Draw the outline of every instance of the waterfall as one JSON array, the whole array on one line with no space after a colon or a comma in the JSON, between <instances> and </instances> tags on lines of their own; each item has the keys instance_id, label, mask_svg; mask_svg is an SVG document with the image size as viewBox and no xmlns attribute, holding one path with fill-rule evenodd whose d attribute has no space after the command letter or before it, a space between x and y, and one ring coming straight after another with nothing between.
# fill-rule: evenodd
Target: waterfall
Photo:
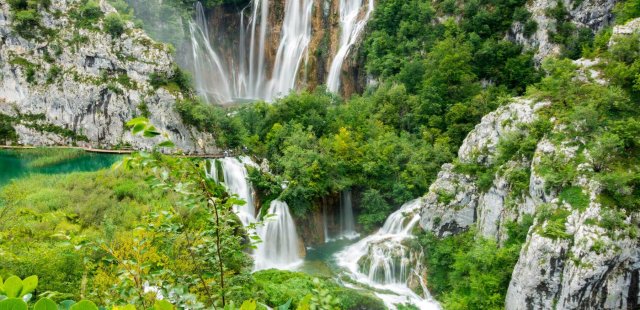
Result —
<instances>
[{"instance_id":1,"label":"waterfall","mask_svg":"<svg viewBox=\"0 0 640 310\"><path fill-rule=\"evenodd\" d=\"M251 4L240 12L240 28L238 34L238 46L216 46L214 38L210 37L210 33L214 33L208 27L203 7L198 1L195 6L195 21L189 24L191 40L195 82L198 93L208 101L224 104L239 100L264 100L271 101L276 98L287 94L296 87L296 80L303 60L307 54L311 36L311 23L313 7L313 0L286 1L284 15L279 44L273 64L267 62L267 35L271 29L268 21L270 0L253 0ZM232 56L226 58L218 56L223 54ZM249 8L251 15L247 18L246 14ZM273 68L270 76L267 68Z\"/></svg>"},{"instance_id":2,"label":"waterfall","mask_svg":"<svg viewBox=\"0 0 640 310\"><path fill-rule=\"evenodd\" d=\"M341 194L340 219L340 233L339 238L355 239L360 236L355 230L355 222L353 213L352 200L352 195L351 190L344 190Z\"/></svg>"},{"instance_id":3,"label":"waterfall","mask_svg":"<svg viewBox=\"0 0 640 310\"><path fill-rule=\"evenodd\" d=\"M405 245L404 242L413 238L411 231L416 226L420 219L419 211L422 204L421 198L404 204L400 209L389 216L380 230L337 253L336 258L338 265L347 270L356 281L375 288L386 291L385 293L376 293L385 303L390 308L395 309L395 304L409 302L417 306L421 309L439 309L437 304L425 291L425 296L419 296L410 289L407 283L417 275L418 281L422 286L423 282L416 268L420 263L422 256L421 251L415 251Z\"/></svg>"},{"instance_id":4,"label":"waterfall","mask_svg":"<svg viewBox=\"0 0 640 310\"><path fill-rule=\"evenodd\" d=\"M210 102L228 102L232 100L232 95L230 86L227 77L228 76L226 67L221 59L213 48L210 40L208 28L205 17L204 10L200 2L197 2L195 6L196 12L196 22L189 22L190 38L192 53L194 81L195 87L199 94L205 99Z\"/></svg>"},{"instance_id":5,"label":"waterfall","mask_svg":"<svg viewBox=\"0 0 640 310\"><path fill-rule=\"evenodd\" d=\"M260 270L272 268L285 269L291 269L299 265L302 261L299 251L298 237L293 219L290 214L288 205L284 201L275 200L271 202L267 217L264 222L264 226L258 228L258 233L262 240L258 245L257 249L254 255L255 263L255 270Z\"/></svg>"},{"instance_id":6,"label":"waterfall","mask_svg":"<svg viewBox=\"0 0 640 310\"><path fill-rule=\"evenodd\" d=\"M271 86L267 95L267 99L271 99L275 97L285 95L293 89L294 89L297 75L301 62L307 51L311 38L311 24L313 4L313 0L290 0L286 2L285 15L282 30L280 42L276 56L273 77L271 82Z\"/></svg>"},{"instance_id":7,"label":"waterfall","mask_svg":"<svg viewBox=\"0 0 640 310\"><path fill-rule=\"evenodd\" d=\"M325 204L323 204L323 211L322 215L323 221L323 225L324 241L325 243L330 241L330 239L328 229L328 221L327 208Z\"/></svg>"},{"instance_id":8,"label":"waterfall","mask_svg":"<svg viewBox=\"0 0 640 310\"><path fill-rule=\"evenodd\" d=\"M208 173L209 177L217 181L222 181L229 194L236 195L246 203L241 206L233 206L233 210L238 216L244 226L256 221L255 208L253 197L253 190L248 180L248 172L245 166L251 160L243 156L240 160L236 158L228 157L217 160L222 165L222 170L223 180L219 180L220 173L217 167L216 160L211 161L211 171Z\"/></svg>"},{"instance_id":9,"label":"waterfall","mask_svg":"<svg viewBox=\"0 0 640 310\"><path fill-rule=\"evenodd\" d=\"M369 19L374 8L374 0L369 0L363 17L361 14L364 0L340 0L340 26L341 30L340 37L339 48L331 64L326 84L329 91L338 93L340 85L340 77L343 63L351 48L357 41L366 24Z\"/></svg>"},{"instance_id":10,"label":"waterfall","mask_svg":"<svg viewBox=\"0 0 640 310\"><path fill-rule=\"evenodd\" d=\"M255 269L259 270L271 268L288 269L294 268L302 262L299 251L298 237L295 225L287 204L282 201L276 200L271 202L267 215L263 220L263 226L256 227L256 233L262 240L253 254L255 262ZM245 227L256 222L255 206L253 198L253 190L249 181L246 166L258 166L249 158L244 156L239 158L228 157L210 161L211 164L207 176L212 179L223 183L229 194L236 195L247 203L241 206L233 206L233 210L238 216Z\"/></svg>"}]
</instances>

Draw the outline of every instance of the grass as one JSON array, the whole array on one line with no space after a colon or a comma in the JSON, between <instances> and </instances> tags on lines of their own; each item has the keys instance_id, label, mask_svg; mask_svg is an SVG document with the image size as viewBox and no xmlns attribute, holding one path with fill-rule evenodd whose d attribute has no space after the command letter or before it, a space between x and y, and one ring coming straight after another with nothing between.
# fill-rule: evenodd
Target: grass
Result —
<instances>
[{"instance_id":1,"label":"grass","mask_svg":"<svg viewBox=\"0 0 640 310\"><path fill-rule=\"evenodd\" d=\"M150 190L143 175L111 170L103 170L95 172L79 172L61 175L48 175L36 174L15 180L0 189L0 255L0 276L15 274L22 277L33 274L38 275L40 279L39 290L46 291L67 292L71 295L57 296L61 298L79 298L85 263L91 264L100 258L86 256L93 251L86 247L96 240L109 240L115 231L131 231L142 222L145 215L170 204L169 197L157 190ZM68 156L72 156L73 152L65 152Z\"/></svg>"},{"instance_id":2,"label":"grass","mask_svg":"<svg viewBox=\"0 0 640 310\"><path fill-rule=\"evenodd\" d=\"M572 186L564 188L560 193L559 198L563 201L569 203L572 207L582 211L586 210L589 205L590 200L588 196L584 193L580 187L576 186Z\"/></svg>"}]
</instances>

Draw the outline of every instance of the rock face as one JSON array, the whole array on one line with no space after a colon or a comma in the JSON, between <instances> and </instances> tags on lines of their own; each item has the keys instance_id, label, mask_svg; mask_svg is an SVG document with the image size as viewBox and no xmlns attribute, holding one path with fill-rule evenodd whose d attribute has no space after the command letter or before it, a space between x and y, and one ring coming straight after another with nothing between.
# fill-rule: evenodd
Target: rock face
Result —
<instances>
[{"instance_id":1,"label":"rock face","mask_svg":"<svg viewBox=\"0 0 640 310\"><path fill-rule=\"evenodd\" d=\"M531 20L537 24L536 31L528 35L526 33L524 24L520 22L515 22L512 26L507 36L511 40L523 45L528 49L536 50L535 59L539 64L546 57L552 55L556 55L560 53L560 46L552 41L549 32L555 30L557 26L557 21L547 13L558 5L558 0L535 0L527 2L526 7L531 14ZM590 30L594 33L610 24L613 17L612 10L617 0L562 0L562 5L566 9L568 21L572 23L577 27L582 27Z\"/></svg>"},{"instance_id":2,"label":"rock face","mask_svg":"<svg viewBox=\"0 0 640 310\"><path fill-rule=\"evenodd\" d=\"M528 202L526 208L507 209L505 204L508 194L508 182L502 177L498 175L488 190L484 191L480 190L473 177L457 172L452 164L445 164L426 196L425 205L422 210L421 225L425 230L432 231L438 236L443 237L463 231L476 222L479 230L485 237L490 237L500 240L505 232L500 228L505 219L517 219L522 214L531 214L533 211ZM458 159L463 164L492 165L495 159L497 145L500 138L510 133L521 131L521 125L533 122L536 118L535 112L548 103L537 103L526 99L518 98L512 103L502 107L484 117L481 122L467 136L459 150ZM508 165L516 166L527 165L528 163L513 162Z\"/></svg>"},{"instance_id":3,"label":"rock face","mask_svg":"<svg viewBox=\"0 0 640 310\"><path fill-rule=\"evenodd\" d=\"M637 309L640 305L640 242L638 235L640 224L640 212L629 212L602 206L598 199L602 187L598 181L589 177L595 171L588 152L567 134L563 139L539 138L531 160L523 159L497 162L499 140L515 133L528 135L526 126L540 117L537 112L549 104L519 98L484 117L479 125L468 135L460 149L457 164L445 164L423 201L420 223L423 229L441 237L452 235L475 227L478 234L502 242L507 238L506 223L522 221L527 215L534 218L513 273L505 302L505 309ZM582 201L572 200L545 185L543 169L551 161L562 165L578 158L587 158L577 168L577 174L571 185L574 195L584 197ZM529 173L528 188L515 192L508 176L513 169L526 169ZM483 187L479 176L464 169L464 164L479 167L493 167L493 182ZM580 60L575 62L583 72L593 67L593 61ZM566 127L556 124L550 132L564 132ZM602 80L591 79L592 83L606 83ZM577 79L583 80L579 73ZM634 33L627 31L622 34Z\"/></svg>"},{"instance_id":4,"label":"rock face","mask_svg":"<svg viewBox=\"0 0 640 310\"><path fill-rule=\"evenodd\" d=\"M424 200L421 216L421 226L441 238L464 231L475 225L479 234L503 242L506 238L505 224L512 221L520 221L525 214L533 215L542 207L570 212L563 227L567 236L555 237L546 232L550 220L537 218L532 227L514 270L506 300L506 309L637 309L639 299L640 241L631 231L638 226L640 214L618 214L625 224L616 230L602 228L603 218L613 216L601 208L596 199L599 189L597 182L581 178L580 187L590 201L585 211L580 211L558 198L558 194L545 190L544 180L536 172L543 157L557 159L578 156L578 149L543 139L538 144L534 157L530 162L507 162L502 168L530 166L531 172L528 191L507 203L512 195L508 180L497 174L489 190L481 191L474 177L457 172L452 164L445 164ZM461 162L491 163L496 152L496 145L499 138L509 132L520 130L518 124L528 123L536 118L535 111L546 104L535 104L529 100L519 99L513 103L487 115L469 135L460 150L459 158ZM580 169L593 169L585 165Z\"/></svg>"},{"instance_id":5,"label":"rock face","mask_svg":"<svg viewBox=\"0 0 640 310\"><path fill-rule=\"evenodd\" d=\"M115 39L103 30L102 20L89 27L80 28L71 13L80 9L81 1L67 0L53 0L49 9L38 9L42 25L50 35L44 40L40 38L27 39L17 34L13 29L13 14L7 2L0 2L0 113L13 118L19 145L62 145L77 144L83 146L99 148L110 148L129 146L138 149L149 149L162 138L148 139L132 136L124 126L127 121L138 116L148 116L153 124L181 149L190 153L215 152L215 145L211 136L200 133L184 125L174 106L182 97L180 91L152 87L149 81L151 74L172 75L175 67L169 48L153 41L141 30L133 28L132 23L127 23L125 33L119 38ZM100 6L104 14L116 11L104 1Z\"/></svg>"}]
</instances>

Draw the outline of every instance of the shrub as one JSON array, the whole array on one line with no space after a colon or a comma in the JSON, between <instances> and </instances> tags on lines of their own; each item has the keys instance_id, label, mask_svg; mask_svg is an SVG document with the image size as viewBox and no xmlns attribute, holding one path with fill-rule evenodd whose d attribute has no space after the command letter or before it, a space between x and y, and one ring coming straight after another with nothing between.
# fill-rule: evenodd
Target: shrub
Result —
<instances>
[{"instance_id":1,"label":"shrub","mask_svg":"<svg viewBox=\"0 0 640 310\"><path fill-rule=\"evenodd\" d=\"M121 36L125 29L125 23L118 13L110 13L105 17L104 22L105 31L111 35L112 37L116 38Z\"/></svg>"},{"instance_id":2,"label":"shrub","mask_svg":"<svg viewBox=\"0 0 640 310\"><path fill-rule=\"evenodd\" d=\"M81 15L84 19L91 20L95 20L103 16L104 13L102 11L98 3L92 0L88 0L80 9Z\"/></svg>"}]
</instances>

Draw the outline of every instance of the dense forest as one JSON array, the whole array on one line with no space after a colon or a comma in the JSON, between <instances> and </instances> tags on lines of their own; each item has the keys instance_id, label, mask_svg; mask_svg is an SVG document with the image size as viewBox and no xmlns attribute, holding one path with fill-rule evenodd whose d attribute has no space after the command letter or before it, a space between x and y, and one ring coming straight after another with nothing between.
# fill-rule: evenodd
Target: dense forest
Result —
<instances>
[{"instance_id":1,"label":"dense forest","mask_svg":"<svg viewBox=\"0 0 640 310\"><path fill-rule=\"evenodd\" d=\"M628 284L609 285L580 295L575 304L563 304L566 283L557 284L559 294L546 296L552 304L529 302L530 309L633 309L638 306L638 247L640 207L640 0L614 1L610 20L597 30L572 19L587 1L549 2L544 12L533 12L527 0L379 0L347 61L367 74L361 91L350 94L329 91L325 85L298 89L275 99L221 105L207 101L199 89L198 75L185 64L167 60L162 71L149 64L182 55L188 36L196 1L9 0L0 4L8 31L0 35L27 43L28 57L11 50L0 56L2 79L18 71L30 87L65 89L65 78L101 89L100 98L128 97L127 122L118 127L122 135L112 149L128 153L79 169L66 167L87 162L85 149L92 149L93 132L79 130L77 117L73 126L48 124L48 120L64 116L10 103L20 97L2 86L0 97L0 142L20 147L64 145L78 148L0 149L0 209L0 309L388 309L516 309L518 271L537 268L523 265L540 237L550 248L564 246L558 269L627 265L599 277L585 271L577 282L606 284L610 273L623 273ZM344 192L354 196L355 226L362 239L386 232L396 215L401 216L402 239L396 249L368 247L369 253L357 262L372 282L365 284L332 260L311 272L303 268L256 270L256 255L270 242L266 227L278 216L273 202L284 202L300 236L301 252L322 254L323 246L311 239L313 223L323 216L327 244L327 208L342 209ZM221 160L209 160L185 150L187 134L211 138L218 153L241 155L252 202L232 190ZM94 35L117 47L115 59L91 79L57 63L69 54L80 54ZM500 195L501 213L495 232L486 233L482 208L474 206L470 225L449 219L489 194ZM391 303L387 298L399 283L384 281L377 288L376 249L390 255L385 273L399 273L410 298ZM228 10L245 12L254 3L246 0L203 0L204 11ZM153 48L137 68L125 50L135 44ZM544 56L527 42L538 39L542 32L556 51ZM502 119L500 115L524 102L534 107L530 115ZM483 125L494 117L495 143L481 145ZM255 204L255 222L247 224L237 208ZM452 187L474 189L448 192L443 185L451 175L461 178ZM413 199L423 199L421 210L400 212ZM624 303L608 303L598 292L613 296L626 295ZM592 254L578 253L579 245L607 260L584 259ZM33 132L41 133L50 142L24 138ZM580 239L581 229L595 231L596 237ZM108 104L90 108L90 113L106 113ZM65 35L55 20L63 20L72 31ZM541 202L531 193L541 186ZM176 118L179 125L158 122ZM538 25L542 17L552 28ZM98 130L100 138L110 133Z\"/></svg>"}]
</instances>

